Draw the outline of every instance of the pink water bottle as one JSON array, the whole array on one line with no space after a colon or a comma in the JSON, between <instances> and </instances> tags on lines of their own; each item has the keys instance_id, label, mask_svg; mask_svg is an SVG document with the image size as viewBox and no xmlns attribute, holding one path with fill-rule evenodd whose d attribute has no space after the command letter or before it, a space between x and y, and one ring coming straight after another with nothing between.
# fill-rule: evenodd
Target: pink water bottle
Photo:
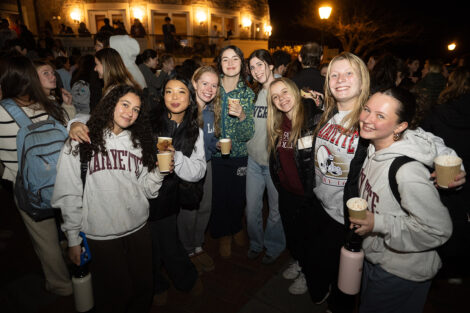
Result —
<instances>
[{"instance_id":1,"label":"pink water bottle","mask_svg":"<svg viewBox=\"0 0 470 313\"><path fill-rule=\"evenodd\" d=\"M354 295L359 293L360 289L363 266L364 254L363 250L361 249L362 243L362 238L354 232L353 228L348 235L348 238L345 245L341 249L338 282L338 287L344 294Z\"/></svg>"}]
</instances>

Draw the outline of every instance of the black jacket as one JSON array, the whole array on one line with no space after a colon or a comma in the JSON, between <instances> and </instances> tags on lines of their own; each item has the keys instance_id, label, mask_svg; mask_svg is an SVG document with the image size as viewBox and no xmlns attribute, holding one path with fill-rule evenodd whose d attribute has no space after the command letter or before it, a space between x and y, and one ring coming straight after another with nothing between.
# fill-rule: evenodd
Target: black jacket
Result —
<instances>
[{"instance_id":1,"label":"black jacket","mask_svg":"<svg viewBox=\"0 0 470 313\"><path fill-rule=\"evenodd\" d=\"M296 165L299 177L304 188L304 195L309 197L313 195L313 189L315 185L315 165L314 161L315 157L315 150L314 139L311 147L306 149L299 150L296 143L294 149L294 153ZM321 117L322 111L311 105L305 105L305 115L304 124L301 131L301 137L312 135L314 135L315 128ZM276 148L275 152L270 154L269 161L269 167L272 180L276 188L279 190L280 186L280 181L278 173L281 167L278 153Z\"/></svg>"},{"instance_id":2,"label":"black jacket","mask_svg":"<svg viewBox=\"0 0 470 313\"><path fill-rule=\"evenodd\" d=\"M152 221L161 219L178 213L181 206L179 192L179 186L182 180L173 172L165 176L157 198L149 200L150 206L150 211L149 220ZM176 123L165 116L155 122L161 123L159 129L155 135L158 136L171 137L173 138L172 143L175 149L182 152L185 156L190 157L193 150L197 137L193 140L188 140L188 128L184 122L178 127Z\"/></svg>"},{"instance_id":3,"label":"black jacket","mask_svg":"<svg viewBox=\"0 0 470 313\"><path fill-rule=\"evenodd\" d=\"M319 92L324 94L324 88L325 78L321 75L319 70L315 68L304 68L297 73L292 79L295 83L299 89L305 88ZM311 99L307 99L303 98L302 100L306 106L307 104L315 106L315 102Z\"/></svg>"},{"instance_id":4,"label":"black jacket","mask_svg":"<svg viewBox=\"0 0 470 313\"><path fill-rule=\"evenodd\" d=\"M456 99L433 108L424 119L420 126L425 130L433 133L433 134L442 138L447 146L455 150L458 156L462 158L464 166L467 172L470 167L470 148L468 144L468 139L470 136L470 92ZM441 200L448 209L451 216L454 221L466 221L470 212L470 180L467 178L466 182L461 189L451 189L447 190L439 189Z\"/></svg>"}]
</instances>

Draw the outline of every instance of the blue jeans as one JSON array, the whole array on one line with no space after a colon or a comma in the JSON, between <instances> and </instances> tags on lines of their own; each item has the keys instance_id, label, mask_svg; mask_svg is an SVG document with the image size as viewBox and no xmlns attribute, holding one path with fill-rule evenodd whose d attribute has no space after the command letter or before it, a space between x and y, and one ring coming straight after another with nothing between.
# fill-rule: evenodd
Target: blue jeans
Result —
<instances>
[{"instance_id":1,"label":"blue jeans","mask_svg":"<svg viewBox=\"0 0 470 313\"><path fill-rule=\"evenodd\" d=\"M270 177L269 166L264 166L259 164L248 156L247 174L246 179L246 198L247 202L246 207L247 229L250 242L250 249L257 252L261 252L265 246L266 254L272 257L277 257L282 253L285 248L286 244L284 232L279 212L278 199L278 193ZM266 227L263 234L263 219L262 215L263 203L263 196L265 188L267 188L269 211Z\"/></svg>"}]
</instances>

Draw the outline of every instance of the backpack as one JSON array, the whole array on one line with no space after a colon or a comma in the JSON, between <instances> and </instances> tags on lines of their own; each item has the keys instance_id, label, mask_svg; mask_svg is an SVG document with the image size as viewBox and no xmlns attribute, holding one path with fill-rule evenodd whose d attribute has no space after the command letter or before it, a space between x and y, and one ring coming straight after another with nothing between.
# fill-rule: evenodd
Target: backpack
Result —
<instances>
[{"instance_id":1,"label":"backpack","mask_svg":"<svg viewBox=\"0 0 470 313\"><path fill-rule=\"evenodd\" d=\"M33 123L22 109L11 99L4 99L0 103L4 109L8 112L18 125L19 129L16 138L18 162L18 170L14 189L14 193L18 202L18 206L30 216L33 220L38 221L54 216L54 211L51 206L50 201L53 192L56 176L56 165L63 145L68 136L67 129L51 116L46 120L35 123Z\"/></svg>"},{"instance_id":2,"label":"backpack","mask_svg":"<svg viewBox=\"0 0 470 313\"><path fill-rule=\"evenodd\" d=\"M401 156L394 159L389 169L388 177L389 181L389 184L392 192L399 205L401 206L401 197L398 190L398 185L396 180L396 176L397 172L401 166L412 161L416 161L416 160L407 156ZM428 169L432 172L431 168L425 165Z\"/></svg>"}]
</instances>

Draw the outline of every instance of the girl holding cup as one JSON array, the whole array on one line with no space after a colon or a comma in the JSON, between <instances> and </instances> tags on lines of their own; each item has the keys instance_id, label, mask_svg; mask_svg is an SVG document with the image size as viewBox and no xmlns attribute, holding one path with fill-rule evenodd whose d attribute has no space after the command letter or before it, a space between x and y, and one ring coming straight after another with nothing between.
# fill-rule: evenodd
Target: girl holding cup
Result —
<instances>
[{"instance_id":1,"label":"girl holding cup","mask_svg":"<svg viewBox=\"0 0 470 313\"><path fill-rule=\"evenodd\" d=\"M90 131L91 143L80 143L69 141L63 147L57 166L57 176L51 205L61 209L64 222L61 227L67 235L69 248L69 256L74 264L80 265L81 244L80 231L86 234L93 259L90 264L95 302L95 309L100 312L135 311L143 312L149 310L152 294L152 280L150 275L152 268L151 241L147 221L149 214L149 203L147 199L157 197L164 177L155 168L155 150L151 134L147 108L142 103L139 91L132 87L120 84L103 97L87 124ZM81 178L81 162L87 162L86 182L84 187ZM119 280L115 279L119 272Z\"/></svg>"},{"instance_id":2,"label":"girl holding cup","mask_svg":"<svg viewBox=\"0 0 470 313\"><path fill-rule=\"evenodd\" d=\"M194 88L195 92L198 109L198 122L203 131L205 156L207 164L207 168L204 179L201 181L202 185L203 195L201 200L196 209L189 210L183 208L178 215L178 230L180 238L186 251L200 273L214 270L214 261L202 248L204 241L205 231L207 227L211 213L212 193L212 155L217 152L216 145L218 141L214 133L214 107L218 105L219 97L219 76L215 68L211 66L202 66L196 70L192 77L191 83Z\"/></svg>"},{"instance_id":3,"label":"girl holding cup","mask_svg":"<svg viewBox=\"0 0 470 313\"><path fill-rule=\"evenodd\" d=\"M324 257L313 259L314 265L318 270L314 280L307 281L309 290L312 300L316 303L321 303L328 299L328 304L332 311L350 312L354 311L354 297L341 293L337 287L337 282L339 263L339 253L345 238L345 231L350 224L345 203L353 192L346 182L350 185L357 183L357 176L351 174L352 166L366 157L368 143L364 140L359 140L359 117L365 103L369 97L370 84L369 71L363 61L353 53L343 52L333 58L329 64L325 84L325 111L316 129L315 148L315 185L314 192L319 201L320 205L314 208L314 217L318 227L312 245ZM420 136L434 142L439 152L449 153L451 149L446 148L441 139L418 128L409 132L415 132ZM464 175L457 177L455 186L462 184L465 180Z\"/></svg>"},{"instance_id":4,"label":"girl holding cup","mask_svg":"<svg viewBox=\"0 0 470 313\"><path fill-rule=\"evenodd\" d=\"M150 210L149 223L152 240L154 287L154 304L161 305L166 302L167 292L170 286L160 267L164 266L169 277L178 290L200 294L202 290L202 284L198 277L198 273L181 242L178 232L177 217L182 206L198 206L200 199L191 204L182 202L192 197L194 184L200 182L206 171L206 167L203 132L199 127L198 118L198 108L192 84L187 78L174 73L169 75L168 80L163 84L162 95L162 101L156 105L156 109L151 113L153 134L158 137L172 137L172 144L166 149L174 155L174 171L165 176L160 192L159 197L150 200ZM189 190L189 194L183 194L184 190Z\"/></svg>"},{"instance_id":5,"label":"girl holding cup","mask_svg":"<svg viewBox=\"0 0 470 313\"><path fill-rule=\"evenodd\" d=\"M356 233L364 237L363 247L366 259L363 273L360 312L422 312L431 282L441 266L441 261L435 249L449 239L452 231L452 224L447 208L441 203L438 192L429 178L429 171L426 166L431 167L437 154L436 144L428 138L410 130L416 128L415 121L417 105L413 95L404 89L393 87L384 91L375 93L367 102L359 116L360 136L370 141L367 151L367 155L360 171L359 184L359 196L367 200L369 209L365 220L350 218L351 223L356 225ZM395 175L401 200L397 202L391 191L388 178L389 168L393 161L399 156L407 156L415 160L401 166Z\"/></svg>"},{"instance_id":6,"label":"girl holding cup","mask_svg":"<svg viewBox=\"0 0 470 313\"><path fill-rule=\"evenodd\" d=\"M254 92L246 85L245 60L242 52L238 47L229 45L223 48L217 58L218 69L221 74L220 97L219 105L214 107L215 121L215 133L218 138L231 138L231 145L230 158L222 158L220 151L212 156L213 185L212 213L209 227L212 237L219 239L219 251L222 257L230 257L232 238L237 245L246 245L246 237L242 230L242 221L246 198L245 193L246 189L247 143L254 134L253 113L253 106ZM229 105L229 99L236 99L239 101L232 101Z\"/></svg>"}]
</instances>

